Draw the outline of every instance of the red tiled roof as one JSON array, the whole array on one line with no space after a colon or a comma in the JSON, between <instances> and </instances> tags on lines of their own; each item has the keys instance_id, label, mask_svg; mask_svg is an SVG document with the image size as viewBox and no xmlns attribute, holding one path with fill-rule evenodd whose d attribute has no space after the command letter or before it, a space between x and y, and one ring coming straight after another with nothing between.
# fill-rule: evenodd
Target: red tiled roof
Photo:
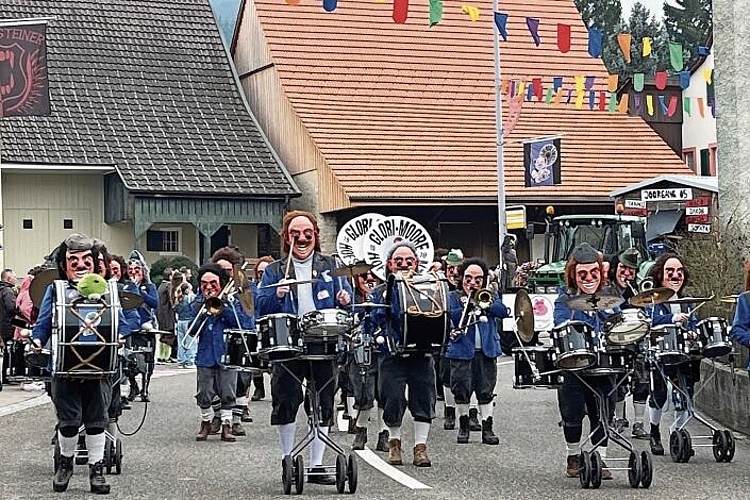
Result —
<instances>
[{"instance_id":1,"label":"red tiled roof","mask_svg":"<svg viewBox=\"0 0 750 500\"><path fill-rule=\"evenodd\" d=\"M480 21L472 22L461 11L462 2L444 2L445 16L437 27L428 28L428 1L411 4L407 24L395 24L391 17L391 3L357 0L342 1L334 13L325 12L320 1L291 6L280 0L253 0L285 94L353 204L398 198L406 202L430 199L442 201L490 201L497 196L492 2L485 0L470 2L481 9ZM504 146L506 197L519 200L555 197L605 198L611 190L660 174L690 174L690 170L641 118L602 111L575 110L572 104L549 105L538 102L526 102L517 125ZM509 41L500 43L502 79L528 79L541 76L548 86L554 76L564 76L564 87L573 87L575 75L596 75L596 89L606 89L607 72L601 60L587 54L588 34L572 0L503 0L501 10L508 13ZM522 163L524 149L518 140L562 133L562 185L544 188L525 188ZM572 49L566 54L559 53L556 43L557 22L572 25ZM539 17L542 45L536 48L526 27L525 17Z\"/></svg>"}]
</instances>

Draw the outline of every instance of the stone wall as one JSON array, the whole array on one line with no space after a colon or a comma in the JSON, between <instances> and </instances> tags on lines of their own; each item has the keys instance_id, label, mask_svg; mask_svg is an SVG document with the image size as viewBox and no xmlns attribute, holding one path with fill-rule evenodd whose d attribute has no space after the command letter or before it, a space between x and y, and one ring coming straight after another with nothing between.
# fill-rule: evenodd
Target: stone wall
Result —
<instances>
[{"instance_id":1,"label":"stone wall","mask_svg":"<svg viewBox=\"0 0 750 500\"><path fill-rule=\"evenodd\" d=\"M716 375L709 380L713 372L713 368L709 360L704 360L701 365L701 383L707 382L705 386L695 397L695 403L700 414L706 415L720 423L719 427L725 426L750 436L750 385L748 381L748 372L743 368L735 368L733 378L731 368L724 364L716 363Z\"/></svg>"}]
</instances>

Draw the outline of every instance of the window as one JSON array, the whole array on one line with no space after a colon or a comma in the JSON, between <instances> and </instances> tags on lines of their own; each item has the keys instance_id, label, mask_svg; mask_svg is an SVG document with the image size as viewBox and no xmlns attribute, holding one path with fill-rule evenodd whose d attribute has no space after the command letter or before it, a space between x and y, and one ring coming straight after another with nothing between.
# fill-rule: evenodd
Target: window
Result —
<instances>
[{"instance_id":1,"label":"window","mask_svg":"<svg viewBox=\"0 0 750 500\"><path fill-rule=\"evenodd\" d=\"M151 230L147 231L147 251L151 252L168 253L181 253L181 229L162 229L160 230Z\"/></svg>"},{"instance_id":2,"label":"window","mask_svg":"<svg viewBox=\"0 0 750 500\"><path fill-rule=\"evenodd\" d=\"M692 149L687 149L683 150L683 159L685 163L692 171L696 172L696 157L695 159L696 153L695 148L690 148Z\"/></svg>"},{"instance_id":3,"label":"window","mask_svg":"<svg viewBox=\"0 0 750 500\"><path fill-rule=\"evenodd\" d=\"M701 176L708 176L712 174L710 172L711 168L711 160L709 150L708 148L704 149L701 149L700 154L700 170L699 172Z\"/></svg>"},{"instance_id":4,"label":"window","mask_svg":"<svg viewBox=\"0 0 750 500\"><path fill-rule=\"evenodd\" d=\"M717 145L717 143L709 144L710 168L710 173L709 175L713 176L717 176Z\"/></svg>"},{"instance_id":5,"label":"window","mask_svg":"<svg viewBox=\"0 0 750 500\"><path fill-rule=\"evenodd\" d=\"M22 228L25 229L33 229L33 220L31 219L23 219L22 224Z\"/></svg>"},{"instance_id":6,"label":"window","mask_svg":"<svg viewBox=\"0 0 750 500\"><path fill-rule=\"evenodd\" d=\"M73 220L71 219L63 219L63 229L70 230L68 229L73 229Z\"/></svg>"}]
</instances>

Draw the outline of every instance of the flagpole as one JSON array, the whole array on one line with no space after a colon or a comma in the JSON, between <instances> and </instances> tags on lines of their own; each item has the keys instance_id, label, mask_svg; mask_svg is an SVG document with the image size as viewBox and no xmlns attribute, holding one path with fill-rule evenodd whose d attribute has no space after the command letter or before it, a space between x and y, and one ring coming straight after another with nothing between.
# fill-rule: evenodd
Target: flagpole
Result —
<instances>
[{"instance_id":1,"label":"flagpole","mask_svg":"<svg viewBox=\"0 0 750 500\"><path fill-rule=\"evenodd\" d=\"M503 269L502 248L502 244L506 233L505 190L503 160L503 121L501 87L501 75L499 41L499 29L493 21L494 33L493 39L494 57L495 81L495 106L497 165L498 217L498 249L500 269ZM498 0L493 0L493 18L495 13L498 12Z\"/></svg>"}]
</instances>

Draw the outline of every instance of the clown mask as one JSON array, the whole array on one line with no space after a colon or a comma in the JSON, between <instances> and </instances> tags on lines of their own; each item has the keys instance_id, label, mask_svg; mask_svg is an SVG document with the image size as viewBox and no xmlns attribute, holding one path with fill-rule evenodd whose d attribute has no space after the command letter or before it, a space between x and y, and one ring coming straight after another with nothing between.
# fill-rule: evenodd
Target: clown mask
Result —
<instances>
[{"instance_id":1,"label":"clown mask","mask_svg":"<svg viewBox=\"0 0 750 500\"><path fill-rule=\"evenodd\" d=\"M143 267L136 263L130 262L128 269L128 275L131 280L136 283L140 285L144 278L143 273Z\"/></svg>"},{"instance_id":2,"label":"clown mask","mask_svg":"<svg viewBox=\"0 0 750 500\"><path fill-rule=\"evenodd\" d=\"M390 260L388 262L388 267L391 272L404 271L417 271L419 264L419 260L413 251L407 246L400 246L393 253Z\"/></svg>"},{"instance_id":3,"label":"clown mask","mask_svg":"<svg viewBox=\"0 0 750 500\"><path fill-rule=\"evenodd\" d=\"M77 283L82 277L88 274L93 273L95 268L93 255L91 250L75 251L68 250L66 253L66 276L69 281Z\"/></svg>"},{"instance_id":4,"label":"clown mask","mask_svg":"<svg viewBox=\"0 0 750 500\"><path fill-rule=\"evenodd\" d=\"M629 267L622 264L618 262L615 277L616 275L616 281L619 287L626 290L629 286L628 282L634 281L636 272L635 269Z\"/></svg>"},{"instance_id":5,"label":"clown mask","mask_svg":"<svg viewBox=\"0 0 750 500\"><path fill-rule=\"evenodd\" d=\"M219 276L215 274L210 272L206 272L202 276L199 284L201 293L205 299L210 298L218 296L222 290Z\"/></svg>"},{"instance_id":6,"label":"clown mask","mask_svg":"<svg viewBox=\"0 0 750 500\"><path fill-rule=\"evenodd\" d=\"M306 216L296 216L290 223L287 230L286 239L290 246L292 256L298 260L305 260L312 255L315 249L317 235L312 222Z\"/></svg>"},{"instance_id":7,"label":"clown mask","mask_svg":"<svg viewBox=\"0 0 750 500\"><path fill-rule=\"evenodd\" d=\"M669 258L664 265L664 271L661 286L668 288L676 293L680 291L684 285L684 280L685 270L681 261L676 258Z\"/></svg>"},{"instance_id":8,"label":"clown mask","mask_svg":"<svg viewBox=\"0 0 750 500\"><path fill-rule=\"evenodd\" d=\"M594 262L589 264L577 264L575 270L576 284L581 292L587 294L593 294L600 288L602 276L601 269L598 263Z\"/></svg>"},{"instance_id":9,"label":"clown mask","mask_svg":"<svg viewBox=\"0 0 750 500\"><path fill-rule=\"evenodd\" d=\"M356 279L357 281L357 287L359 292L363 297L367 297L374 287L378 285L381 281L371 272L366 273L358 275Z\"/></svg>"}]
</instances>

